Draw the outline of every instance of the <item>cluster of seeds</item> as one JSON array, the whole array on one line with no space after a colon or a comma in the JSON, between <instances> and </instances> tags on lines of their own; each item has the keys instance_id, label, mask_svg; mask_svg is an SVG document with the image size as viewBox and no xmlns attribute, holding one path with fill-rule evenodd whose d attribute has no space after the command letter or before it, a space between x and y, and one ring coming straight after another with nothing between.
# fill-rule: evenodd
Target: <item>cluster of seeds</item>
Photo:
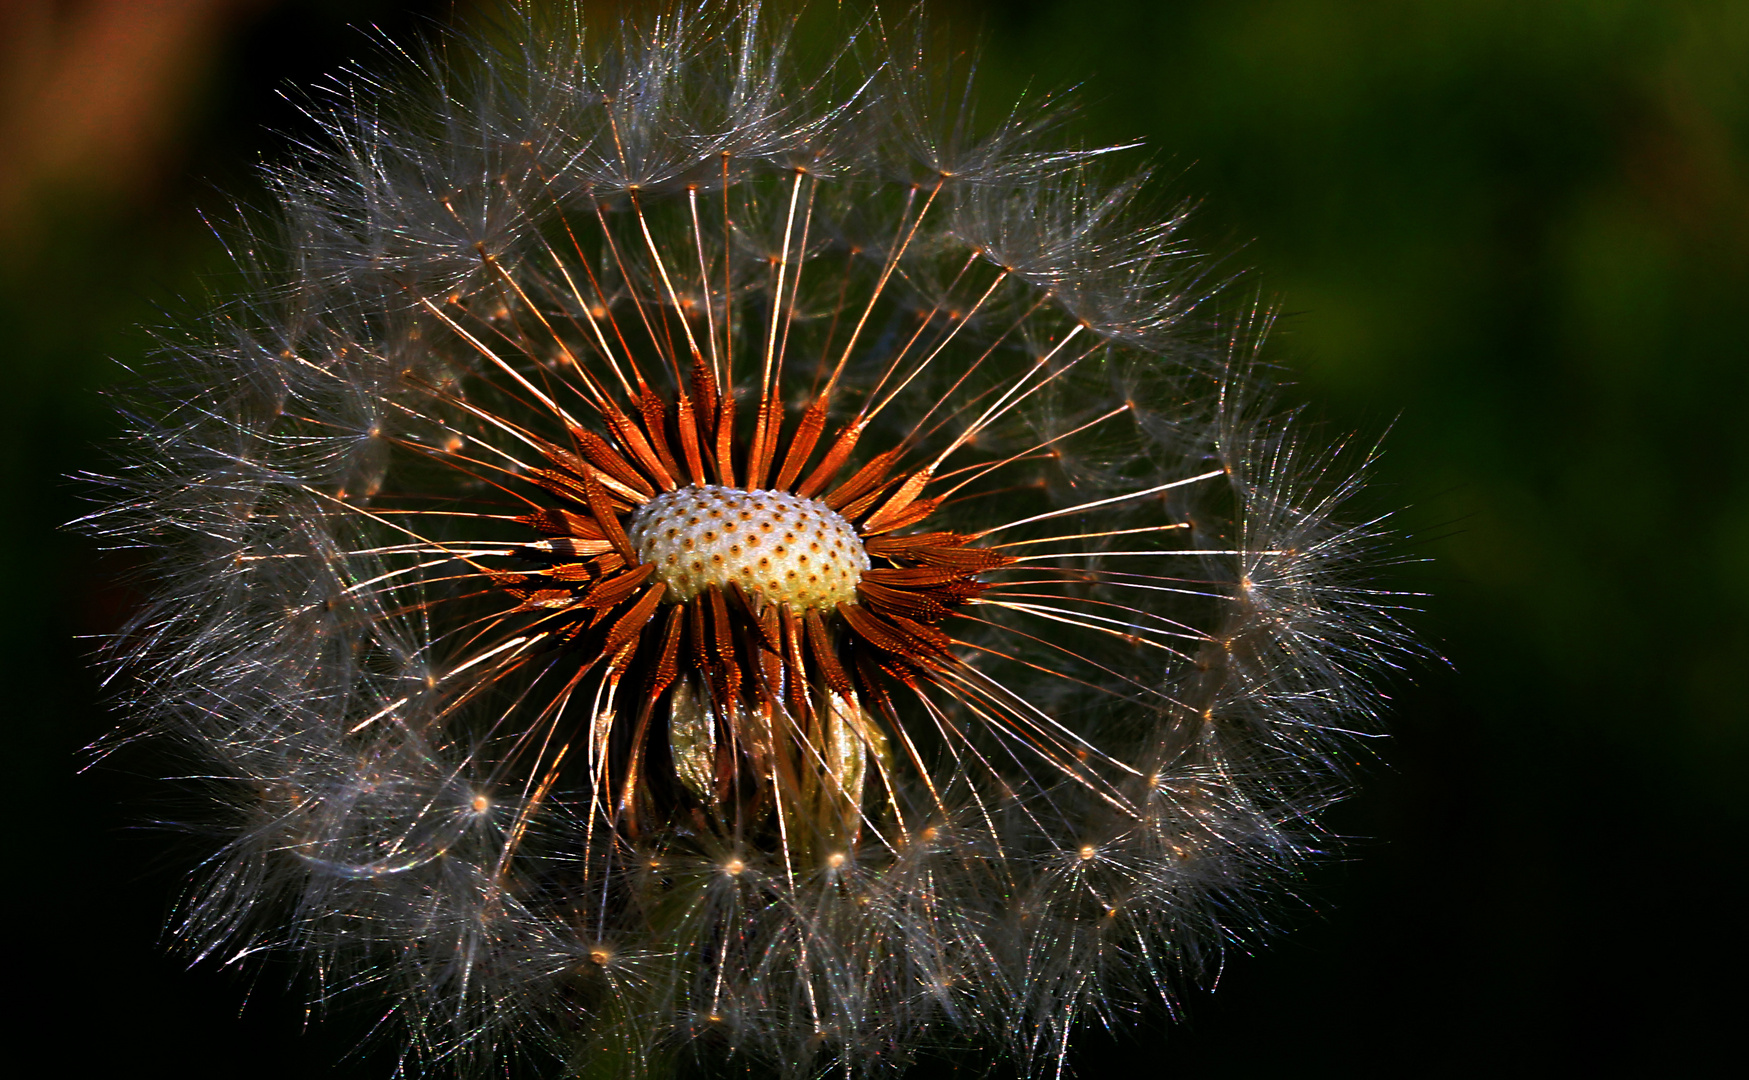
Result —
<instances>
[{"instance_id":1,"label":"cluster of seeds","mask_svg":"<svg viewBox=\"0 0 1749 1080\"><path fill-rule=\"evenodd\" d=\"M857 600L857 588L870 561L854 527L822 502L779 491L747 490L715 485L693 485L657 495L642 506L629 523L626 534L642 560L657 567L656 575L667 587L664 599L673 603L688 600L710 587L737 583L744 591L797 610L826 609Z\"/></svg>"}]
</instances>

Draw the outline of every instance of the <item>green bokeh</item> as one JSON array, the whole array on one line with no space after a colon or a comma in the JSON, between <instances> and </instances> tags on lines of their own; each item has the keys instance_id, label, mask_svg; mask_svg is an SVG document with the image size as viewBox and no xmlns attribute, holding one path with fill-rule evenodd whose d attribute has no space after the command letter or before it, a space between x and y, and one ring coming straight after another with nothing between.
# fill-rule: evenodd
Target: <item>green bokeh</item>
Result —
<instances>
[{"instance_id":1,"label":"green bokeh","mask_svg":"<svg viewBox=\"0 0 1749 1080\"><path fill-rule=\"evenodd\" d=\"M1444 638L1478 710L1637 750L1650 768L1726 801L1730 755L1742 753L1748 712L1729 678L1745 648L1744 485L1749 359L1741 318L1749 288L1749 7L1739 3L1377 3L1281 1L1104 5L1099 20L1059 3L992 20L991 82L1055 84L1087 73L1088 126L1104 138L1144 137L1185 192L1207 193L1201 226L1217 251L1222 238L1255 239L1237 254L1286 313L1275 356L1303 379L1305 396L1339 424L1369 430L1397 416L1382 472L1439 566L1428 627ZM1497 685L1506 675L1538 685L1535 703Z\"/></svg>"},{"instance_id":2,"label":"green bokeh","mask_svg":"<svg viewBox=\"0 0 1749 1080\"><path fill-rule=\"evenodd\" d=\"M1254 956L1236 950L1218 993L1190 997L1188 1024L1113 1041L1090 1034L1078 1055L1085 1075L1144 1062L1148 1075L1457 1074L1598 1062L1680 1074L1727 1035L1726 954L1740 944L1745 895L1738 870L1749 731L1749 342L1749 3L1280 0L959 3L943 12L984 39L980 78L991 103L1077 84L1087 141L1146 140L1165 194L1201 198L1193 234L1283 314L1270 353L1331 430L1387 435L1375 505L1405 510L1402 587L1429 592L1416 623L1448 658L1400 681L1394 739L1367 768L1366 790L1333 818L1346 857L1308 877L1278 945ZM45 244L0 269L8 390L3 397L11 731L25 742L25 870L52 929L36 938L70 1011L119 1034L106 1073L137 1054L174 1056L185 1076L232 1075L246 1052L250 1076L302 1075L345 1050L363 1025L303 1038L280 972L262 978L261 1004L234 1020L244 980L179 972L153 938L184 861L156 835L121 831L145 812L125 772L73 777L72 750L108 725L73 633L102 630L126 607L126 555L102 555L55 525L81 512L79 487L61 477L102 463L95 445L117 427L99 392L150 349L140 330L224 261L193 207L223 208L217 187L249 195L248 161L284 148L259 126L298 123L272 87L331 67L362 39L340 29L345 18L414 22L394 5L287 4L244 28L215 67L173 175L189 175L131 203L44 200ZM383 1076L383 1055L365 1053L341 1072Z\"/></svg>"}]
</instances>

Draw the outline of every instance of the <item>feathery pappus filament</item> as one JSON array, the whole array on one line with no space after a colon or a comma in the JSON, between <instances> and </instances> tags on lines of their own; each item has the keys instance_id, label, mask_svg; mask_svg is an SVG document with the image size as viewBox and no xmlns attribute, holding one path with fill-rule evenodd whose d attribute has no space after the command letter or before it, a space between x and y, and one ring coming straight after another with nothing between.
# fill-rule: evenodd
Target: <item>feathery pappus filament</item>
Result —
<instances>
[{"instance_id":1,"label":"feathery pappus filament","mask_svg":"<svg viewBox=\"0 0 1749 1080\"><path fill-rule=\"evenodd\" d=\"M689 11L607 32L511 7L496 30L336 79L307 105L321 129L300 160L270 170L280 220L238 253L251 287L215 308L202 340L171 343L180 375L138 440L99 528L162 553L157 597L115 649L132 710L201 754L231 838L182 909L181 935L221 960L275 944L299 952L330 988L378 984L398 1002L413 1059L482 1066L516 1043L589 1075L665 1070L683 1054L740 1056L793 1076L896 1067L953 1032L1006 1047L1022 1072L1061 1073L1073 1024L1162 1001L1226 941L1258 925L1254 896L1315 849L1310 815L1340 793L1344 749L1373 722L1370 676L1409 648L1387 597L1368 585L1378 523L1338 519L1358 482L1340 450L1301 444L1248 361L1267 320L1209 315L1207 271L1177 237L1181 214L1148 218L1137 179L1102 180L1101 152L1059 148L1048 101L979 132L908 19L853 26L841 52L810 68L789 44L793 24L750 5Z\"/></svg>"}]
</instances>

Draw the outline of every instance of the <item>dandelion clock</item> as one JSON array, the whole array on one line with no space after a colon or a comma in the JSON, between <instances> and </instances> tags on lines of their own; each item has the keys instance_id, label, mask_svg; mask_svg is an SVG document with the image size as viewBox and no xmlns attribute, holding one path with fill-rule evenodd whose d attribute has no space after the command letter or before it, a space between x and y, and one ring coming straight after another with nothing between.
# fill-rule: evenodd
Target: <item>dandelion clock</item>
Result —
<instances>
[{"instance_id":1,"label":"dandelion clock","mask_svg":"<svg viewBox=\"0 0 1749 1080\"><path fill-rule=\"evenodd\" d=\"M1342 766L1381 701L1369 681L1412 648L1371 579L1383 541L1376 522L1343 514L1365 458L1296 434L1251 361L1267 320L1219 298L1214 277L1105 151L1074 148L1048 100L979 125L965 79L926 47L915 14L813 12L840 25L831 46L802 48L790 13L711 3L625 24L597 25L570 9L508 8L470 34L393 45L308 93L298 152L268 168L272 213L231 239L247 285L170 341L92 529L151 552L150 600L108 652L132 736L174 742L199 761L202 834L220 836L177 911L176 938L216 963L276 950L306 967L314 995L388 1003L406 1072L490 1073L514 1058L533 1075L859 1075L900 1070L922 1047L983 1046L1019 1075L1062 1075L1078 1024L1127 1022L1204 975L1224 944L1254 934L1272 884L1322 847L1311 816L1343 792Z\"/></svg>"}]
</instances>

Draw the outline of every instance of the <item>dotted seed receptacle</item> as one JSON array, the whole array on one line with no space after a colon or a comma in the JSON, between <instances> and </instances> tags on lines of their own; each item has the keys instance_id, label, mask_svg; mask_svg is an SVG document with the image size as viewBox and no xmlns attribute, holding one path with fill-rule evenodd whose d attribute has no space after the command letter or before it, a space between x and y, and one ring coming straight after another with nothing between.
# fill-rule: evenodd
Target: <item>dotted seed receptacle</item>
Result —
<instances>
[{"instance_id":1,"label":"dotted seed receptacle","mask_svg":"<svg viewBox=\"0 0 1749 1080\"><path fill-rule=\"evenodd\" d=\"M626 531L643 562L655 564L657 577L668 586L664 599L675 603L694 597L711 585L738 583L743 590L797 610L826 609L857 599L857 587L870 561L854 527L822 502L785 492L741 489L714 485L694 485L659 494L637 509Z\"/></svg>"}]
</instances>

